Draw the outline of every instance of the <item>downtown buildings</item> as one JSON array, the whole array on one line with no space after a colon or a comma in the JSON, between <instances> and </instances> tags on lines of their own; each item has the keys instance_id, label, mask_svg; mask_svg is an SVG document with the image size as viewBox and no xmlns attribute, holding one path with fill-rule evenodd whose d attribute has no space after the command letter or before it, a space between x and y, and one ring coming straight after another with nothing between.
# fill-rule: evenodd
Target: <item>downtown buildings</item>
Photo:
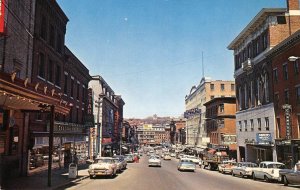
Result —
<instances>
[{"instance_id":1,"label":"downtown buildings","mask_svg":"<svg viewBox=\"0 0 300 190\"><path fill-rule=\"evenodd\" d=\"M28 174L46 169L48 165L55 167L68 167L69 163L74 162L76 157L81 161L88 156L89 145L87 142L90 129L94 127L94 119L88 115L90 109L94 102L88 102L89 92L89 82L92 78L84 65L65 44L66 26L69 20L56 1L50 0L37 0L19 1L7 0L0 3L1 8L0 23L0 147L1 181L5 178ZM104 114L106 119L102 121L111 131L115 142L122 137L120 136L124 102L118 95L112 98L112 94L106 94L107 99L103 105L107 106L111 100L120 108L117 112Z\"/></svg>"},{"instance_id":2,"label":"downtown buildings","mask_svg":"<svg viewBox=\"0 0 300 190\"><path fill-rule=\"evenodd\" d=\"M281 107L286 104L290 104L290 96L292 93L293 101L296 101L297 94L296 93L299 82L299 78L294 77L286 78L288 72L292 72L287 60L286 56L279 55L280 51L285 51L282 47L278 48L278 44L288 38L300 28L299 0L287 0L287 9L283 8L273 9L262 9L252 20L230 44L227 48L234 51L234 73L236 85L237 107L236 119L237 143L238 144L237 157L238 161L243 160L255 162L265 160L281 161L286 163L291 162L294 149L288 150L290 146L286 148L284 140L297 139L297 124L299 127L299 120L297 121L297 104L292 105L296 112L293 116L293 126L287 121L291 118L285 118ZM277 82L279 75L283 81ZM274 59L278 54L281 60ZM290 129L293 129L293 136L290 132ZM284 135L287 130L290 135ZM288 130L282 129L288 126ZM272 79L275 80L272 84ZM278 50L271 50L274 48Z\"/></svg>"},{"instance_id":3,"label":"downtown buildings","mask_svg":"<svg viewBox=\"0 0 300 190\"><path fill-rule=\"evenodd\" d=\"M185 98L185 105L186 109L184 115L186 119L186 144L189 145L201 147L207 147L207 144L211 141L207 135L206 122L205 124L206 116L206 108L204 104L213 99L219 97L235 97L235 83L232 81L212 80L207 77L203 77L198 85L192 87L189 94Z\"/></svg>"}]
</instances>

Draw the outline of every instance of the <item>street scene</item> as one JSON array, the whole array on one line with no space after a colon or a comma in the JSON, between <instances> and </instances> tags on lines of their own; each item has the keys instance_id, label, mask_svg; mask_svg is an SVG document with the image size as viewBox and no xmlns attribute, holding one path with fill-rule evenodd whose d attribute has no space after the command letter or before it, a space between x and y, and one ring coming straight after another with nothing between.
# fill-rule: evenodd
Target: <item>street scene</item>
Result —
<instances>
[{"instance_id":1,"label":"street scene","mask_svg":"<svg viewBox=\"0 0 300 190\"><path fill-rule=\"evenodd\" d=\"M0 0L0 190L30 189L99 189L184 190L203 189L218 190L247 189L300 189L300 0L294 0L200 0L143 0L87 0L82 3L76 3L64 0Z\"/></svg>"}]
</instances>

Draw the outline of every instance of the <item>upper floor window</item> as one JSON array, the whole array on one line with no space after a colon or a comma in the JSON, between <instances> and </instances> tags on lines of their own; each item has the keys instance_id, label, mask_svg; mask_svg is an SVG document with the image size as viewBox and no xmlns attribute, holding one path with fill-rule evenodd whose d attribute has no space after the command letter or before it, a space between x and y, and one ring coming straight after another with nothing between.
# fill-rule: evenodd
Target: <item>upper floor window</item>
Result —
<instances>
[{"instance_id":1,"label":"upper floor window","mask_svg":"<svg viewBox=\"0 0 300 190\"><path fill-rule=\"evenodd\" d=\"M51 82L53 82L53 61L50 59L49 58L48 65L48 80Z\"/></svg>"},{"instance_id":2,"label":"upper floor window","mask_svg":"<svg viewBox=\"0 0 300 190\"><path fill-rule=\"evenodd\" d=\"M239 130L241 133L242 129L242 124L240 120L239 122Z\"/></svg>"},{"instance_id":3,"label":"upper floor window","mask_svg":"<svg viewBox=\"0 0 300 190\"><path fill-rule=\"evenodd\" d=\"M211 96L211 100L214 99L214 96Z\"/></svg>"},{"instance_id":4,"label":"upper floor window","mask_svg":"<svg viewBox=\"0 0 300 190\"><path fill-rule=\"evenodd\" d=\"M276 67L273 71L273 79L276 84L278 81L278 71Z\"/></svg>"},{"instance_id":5,"label":"upper floor window","mask_svg":"<svg viewBox=\"0 0 300 190\"><path fill-rule=\"evenodd\" d=\"M61 67L58 65L56 65L56 74L55 81L55 85L60 86L61 80Z\"/></svg>"},{"instance_id":6,"label":"upper floor window","mask_svg":"<svg viewBox=\"0 0 300 190\"><path fill-rule=\"evenodd\" d=\"M288 104L289 102L289 90L288 89L284 91L284 98L285 104Z\"/></svg>"},{"instance_id":7,"label":"upper floor window","mask_svg":"<svg viewBox=\"0 0 300 190\"><path fill-rule=\"evenodd\" d=\"M53 25L51 23L50 27L49 36L49 42L50 46L54 47L55 45L55 30Z\"/></svg>"},{"instance_id":8,"label":"upper floor window","mask_svg":"<svg viewBox=\"0 0 300 190\"><path fill-rule=\"evenodd\" d=\"M81 84L77 83L77 100L79 100L79 95L80 89L80 85Z\"/></svg>"},{"instance_id":9,"label":"upper floor window","mask_svg":"<svg viewBox=\"0 0 300 190\"><path fill-rule=\"evenodd\" d=\"M269 131L269 118L267 116L265 119L265 126L267 131Z\"/></svg>"},{"instance_id":10,"label":"upper floor window","mask_svg":"<svg viewBox=\"0 0 300 190\"><path fill-rule=\"evenodd\" d=\"M41 23L41 29L40 33L41 39L42 37L45 41L46 40L47 34L47 21L45 16L42 16Z\"/></svg>"},{"instance_id":11,"label":"upper floor window","mask_svg":"<svg viewBox=\"0 0 300 190\"><path fill-rule=\"evenodd\" d=\"M39 56L39 61L38 74L40 77L45 78L45 57L43 53L40 53Z\"/></svg>"},{"instance_id":12,"label":"upper floor window","mask_svg":"<svg viewBox=\"0 0 300 190\"><path fill-rule=\"evenodd\" d=\"M283 67L283 76L285 80L288 80L288 68L287 64L284 64Z\"/></svg>"},{"instance_id":13,"label":"upper floor window","mask_svg":"<svg viewBox=\"0 0 300 190\"><path fill-rule=\"evenodd\" d=\"M296 87L296 96L297 104L300 104L300 86ZM300 124L299 123L299 125L300 125Z\"/></svg>"},{"instance_id":14,"label":"upper floor window","mask_svg":"<svg viewBox=\"0 0 300 190\"><path fill-rule=\"evenodd\" d=\"M62 35L61 34L57 34L57 38L56 47L58 53L62 53Z\"/></svg>"},{"instance_id":15,"label":"upper floor window","mask_svg":"<svg viewBox=\"0 0 300 190\"><path fill-rule=\"evenodd\" d=\"M257 119L258 125L258 130L261 131L261 118L259 118Z\"/></svg>"},{"instance_id":16,"label":"upper floor window","mask_svg":"<svg viewBox=\"0 0 300 190\"><path fill-rule=\"evenodd\" d=\"M221 84L221 91L224 91L225 89L225 85L223 84Z\"/></svg>"},{"instance_id":17,"label":"upper floor window","mask_svg":"<svg viewBox=\"0 0 300 190\"><path fill-rule=\"evenodd\" d=\"M280 94L276 93L274 95L274 105L277 110L279 107L279 95Z\"/></svg>"},{"instance_id":18,"label":"upper floor window","mask_svg":"<svg viewBox=\"0 0 300 190\"><path fill-rule=\"evenodd\" d=\"M67 94L68 82L68 75L65 74L64 77L64 94Z\"/></svg>"},{"instance_id":19,"label":"upper floor window","mask_svg":"<svg viewBox=\"0 0 300 190\"><path fill-rule=\"evenodd\" d=\"M71 87L70 85L71 91L71 97L73 97L74 93L73 95L74 90L73 92L74 86L74 79L72 79L71 82Z\"/></svg>"},{"instance_id":20,"label":"upper floor window","mask_svg":"<svg viewBox=\"0 0 300 190\"><path fill-rule=\"evenodd\" d=\"M231 84L231 91L235 91L235 85L233 84Z\"/></svg>"},{"instance_id":21,"label":"upper floor window","mask_svg":"<svg viewBox=\"0 0 300 190\"><path fill-rule=\"evenodd\" d=\"M293 66L294 64L294 71L295 75L299 75L299 63L298 59L294 62Z\"/></svg>"},{"instance_id":22,"label":"upper floor window","mask_svg":"<svg viewBox=\"0 0 300 190\"><path fill-rule=\"evenodd\" d=\"M210 84L210 90L213 91L214 89L214 84Z\"/></svg>"},{"instance_id":23,"label":"upper floor window","mask_svg":"<svg viewBox=\"0 0 300 190\"><path fill-rule=\"evenodd\" d=\"M252 131L254 131L254 123L252 118L250 121L251 132Z\"/></svg>"},{"instance_id":24,"label":"upper floor window","mask_svg":"<svg viewBox=\"0 0 300 190\"><path fill-rule=\"evenodd\" d=\"M224 111L224 104L220 104L220 112L223 113Z\"/></svg>"},{"instance_id":25,"label":"upper floor window","mask_svg":"<svg viewBox=\"0 0 300 190\"><path fill-rule=\"evenodd\" d=\"M247 130L247 120L244 120L245 130L246 132Z\"/></svg>"}]
</instances>

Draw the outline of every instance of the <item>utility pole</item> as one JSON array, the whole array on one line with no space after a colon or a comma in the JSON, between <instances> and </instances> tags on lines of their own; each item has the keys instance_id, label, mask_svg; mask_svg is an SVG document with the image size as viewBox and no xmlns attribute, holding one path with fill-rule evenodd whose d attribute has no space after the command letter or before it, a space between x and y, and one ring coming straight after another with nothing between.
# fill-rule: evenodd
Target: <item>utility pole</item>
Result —
<instances>
[{"instance_id":1,"label":"utility pole","mask_svg":"<svg viewBox=\"0 0 300 190\"><path fill-rule=\"evenodd\" d=\"M102 154L102 131L100 121L100 107L101 101L99 96L98 100L95 101L96 105L94 106L97 107L97 136L98 136L97 140L98 148L97 147L98 151L98 154L101 158Z\"/></svg>"},{"instance_id":2,"label":"utility pole","mask_svg":"<svg viewBox=\"0 0 300 190\"><path fill-rule=\"evenodd\" d=\"M54 125L55 113L55 109L54 105L51 105L50 108L50 119L49 136L49 150L48 167L48 187L51 187L52 168L52 161L53 145L53 139Z\"/></svg>"}]
</instances>

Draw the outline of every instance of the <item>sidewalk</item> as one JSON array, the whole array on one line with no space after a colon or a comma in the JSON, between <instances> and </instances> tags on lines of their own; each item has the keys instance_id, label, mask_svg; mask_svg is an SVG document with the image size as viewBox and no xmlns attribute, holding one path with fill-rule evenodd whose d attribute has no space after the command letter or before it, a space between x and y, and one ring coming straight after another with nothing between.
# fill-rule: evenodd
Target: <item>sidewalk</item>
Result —
<instances>
[{"instance_id":1,"label":"sidewalk","mask_svg":"<svg viewBox=\"0 0 300 190\"><path fill-rule=\"evenodd\" d=\"M89 177L88 172L88 166L89 165L85 164L83 165L79 165L78 168L78 175L76 179L69 179L68 176L68 169L62 168L64 169L58 169L60 168L54 169L52 170L52 174L51 187L48 187L48 172L47 170L40 173L25 177L20 177L7 180L4 182L3 186L0 187L1 190L3 189L8 190L16 190L20 189L25 190L39 189L39 190L43 189L52 190L64 187L72 184L76 185L77 182L86 178Z\"/></svg>"}]
</instances>

